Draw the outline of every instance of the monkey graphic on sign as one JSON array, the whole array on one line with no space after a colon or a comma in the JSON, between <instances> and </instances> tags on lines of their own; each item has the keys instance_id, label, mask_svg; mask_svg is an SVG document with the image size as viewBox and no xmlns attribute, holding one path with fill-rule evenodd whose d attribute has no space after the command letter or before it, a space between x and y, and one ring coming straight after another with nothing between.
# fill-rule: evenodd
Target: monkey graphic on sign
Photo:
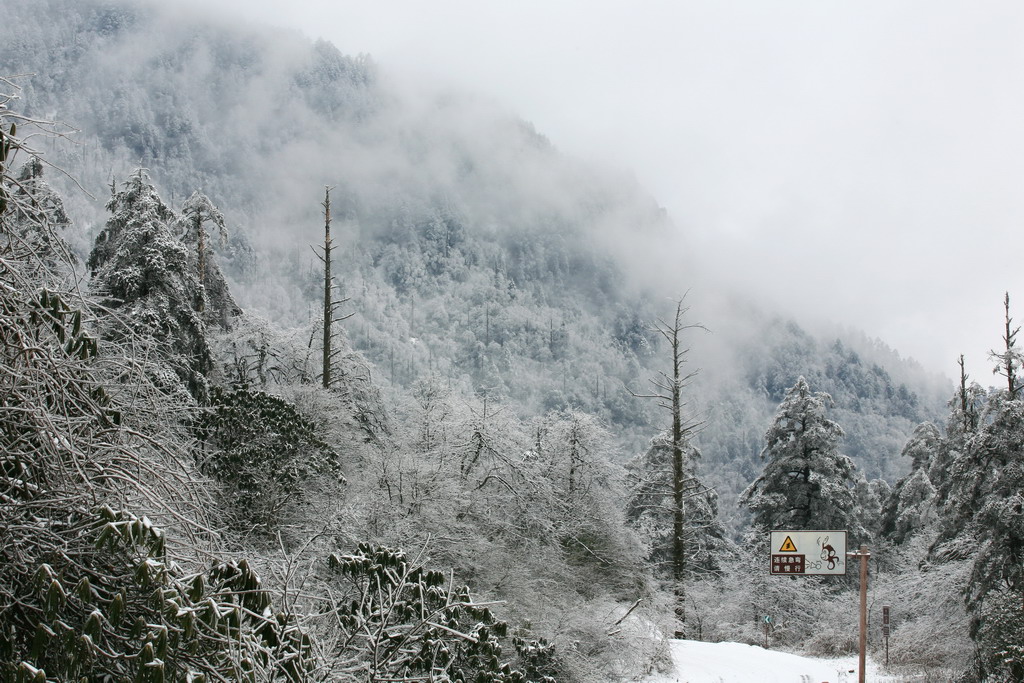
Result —
<instances>
[{"instance_id":1,"label":"monkey graphic on sign","mask_svg":"<svg viewBox=\"0 0 1024 683\"><path fill-rule=\"evenodd\" d=\"M833 546L829 544L829 537L825 536L823 541L820 537L817 542L821 547L821 552L820 556L822 560L828 563L828 569L835 569L838 562L838 556Z\"/></svg>"}]
</instances>

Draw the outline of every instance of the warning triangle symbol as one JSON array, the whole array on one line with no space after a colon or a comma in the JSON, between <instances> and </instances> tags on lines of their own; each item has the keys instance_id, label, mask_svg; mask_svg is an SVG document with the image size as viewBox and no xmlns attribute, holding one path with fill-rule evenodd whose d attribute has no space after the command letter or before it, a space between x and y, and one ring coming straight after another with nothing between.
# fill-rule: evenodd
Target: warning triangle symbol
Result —
<instances>
[{"instance_id":1,"label":"warning triangle symbol","mask_svg":"<svg viewBox=\"0 0 1024 683\"><path fill-rule=\"evenodd\" d=\"M790 536L787 536L781 547L779 552L797 552L797 549Z\"/></svg>"}]
</instances>

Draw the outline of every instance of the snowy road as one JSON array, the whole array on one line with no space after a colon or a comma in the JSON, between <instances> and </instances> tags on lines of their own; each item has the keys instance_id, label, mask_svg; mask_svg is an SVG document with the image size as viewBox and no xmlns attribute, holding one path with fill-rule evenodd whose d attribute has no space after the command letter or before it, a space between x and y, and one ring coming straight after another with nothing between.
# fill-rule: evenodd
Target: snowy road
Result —
<instances>
[{"instance_id":1,"label":"snowy road","mask_svg":"<svg viewBox=\"0 0 1024 683\"><path fill-rule=\"evenodd\" d=\"M829 660L809 658L738 643L712 643L682 640L674 640L670 642L675 669L671 672L650 677L643 683L857 683L856 657ZM898 679L879 675L870 662L866 678L869 683L879 683Z\"/></svg>"}]
</instances>

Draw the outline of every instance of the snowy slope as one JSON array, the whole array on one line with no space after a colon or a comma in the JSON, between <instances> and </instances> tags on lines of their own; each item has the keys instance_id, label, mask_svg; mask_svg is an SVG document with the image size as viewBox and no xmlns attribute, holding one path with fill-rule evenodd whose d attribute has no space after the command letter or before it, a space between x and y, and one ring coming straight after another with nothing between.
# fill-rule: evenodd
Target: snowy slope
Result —
<instances>
[{"instance_id":1,"label":"snowy slope","mask_svg":"<svg viewBox=\"0 0 1024 683\"><path fill-rule=\"evenodd\" d=\"M644 683L851 683L857 682L856 657L831 660L815 659L738 643L712 643L683 640L674 640L670 643L675 666L672 672L649 677ZM869 660L866 681L877 683L899 679L880 675Z\"/></svg>"}]
</instances>

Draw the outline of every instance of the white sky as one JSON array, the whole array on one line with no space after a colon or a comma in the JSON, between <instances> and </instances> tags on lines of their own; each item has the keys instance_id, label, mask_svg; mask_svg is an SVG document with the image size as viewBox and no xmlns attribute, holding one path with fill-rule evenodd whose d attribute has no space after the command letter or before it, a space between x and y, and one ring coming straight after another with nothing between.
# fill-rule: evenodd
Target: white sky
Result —
<instances>
[{"instance_id":1,"label":"white sky","mask_svg":"<svg viewBox=\"0 0 1024 683\"><path fill-rule=\"evenodd\" d=\"M1024 4L1016 0L646 0L375 0L209 0L201 4L330 40L347 54L368 53L391 76L480 91L520 114L564 152L630 169L668 211L713 271L806 322L824 318L860 328L928 367L953 376L957 354L965 353L974 380L993 383L986 351L1000 344L1003 292L1009 289L1014 317L1024 322L1024 277L1019 266L1024 250Z\"/></svg>"}]
</instances>

